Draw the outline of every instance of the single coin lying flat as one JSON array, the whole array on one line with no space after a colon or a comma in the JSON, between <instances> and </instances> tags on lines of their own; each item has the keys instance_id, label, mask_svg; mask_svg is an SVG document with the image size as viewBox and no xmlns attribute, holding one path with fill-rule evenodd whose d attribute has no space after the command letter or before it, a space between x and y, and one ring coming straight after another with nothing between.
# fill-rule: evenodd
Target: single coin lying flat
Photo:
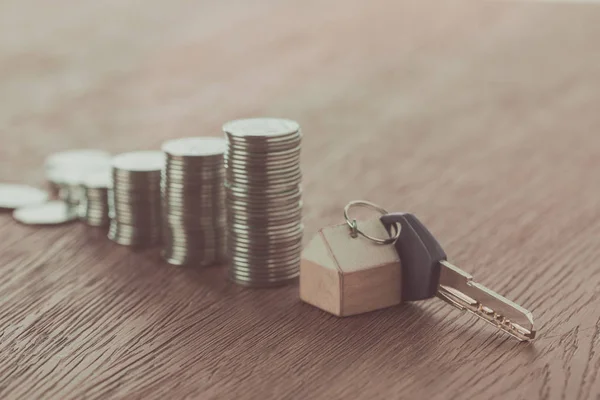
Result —
<instances>
[{"instance_id":1,"label":"single coin lying flat","mask_svg":"<svg viewBox=\"0 0 600 400\"><path fill-rule=\"evenodd\" d=\"M43 204L29 206L17 209L13 213L13 218L20 223L28 225L57 225L73 221L77 219L77 214L76 209L70 206L66 203L62 201L51 201Z\"/></svg>"},{"instance_id":2,"label":"single coin lying flat","mask_svg":"<svg viewBox=\"0 0 600 400\"><path fill-rule=\"evenodd\" d=\"M12 184L0 183L0 209L10 210L22 207L44 203L48 200L48 194L44 191L30 186L19 184Z\"/></svg>"},{"instance_id":3,"label":"single coin lying flat","mask_svg":"<svg viewBox=\"0 0 600 400\"><path fill-rule=\"evenodd\" d=\"M184 157L201 156L223 155L226 148L226 142L224 138L218 137L188 137L167 141L162 146L162 151L172 156Z\"/></svg>"}]
</instances>

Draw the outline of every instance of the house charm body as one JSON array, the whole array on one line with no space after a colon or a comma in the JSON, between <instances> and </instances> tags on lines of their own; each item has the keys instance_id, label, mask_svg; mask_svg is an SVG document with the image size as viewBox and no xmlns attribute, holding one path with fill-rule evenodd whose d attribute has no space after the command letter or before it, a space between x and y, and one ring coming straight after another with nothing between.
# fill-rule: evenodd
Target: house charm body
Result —
<instances>
[{"instance_id":1,"label":"house charm body","mask_svg":"<svg viewBox=\"0 0 600 400\"><path fill-rule=\"evenodd\" d=\"M401 262L393 244L387 245L377 244L361 236L355 238L351 237L348 225L344 224L325 227L315 235L303 251L300 269L300 298L305 302L337 316L348 316L363 313L399 304L401 300ZM359 222L362 229L377 237L385 237L390 236L378 218Z\"/></svg>"}]
</instances>

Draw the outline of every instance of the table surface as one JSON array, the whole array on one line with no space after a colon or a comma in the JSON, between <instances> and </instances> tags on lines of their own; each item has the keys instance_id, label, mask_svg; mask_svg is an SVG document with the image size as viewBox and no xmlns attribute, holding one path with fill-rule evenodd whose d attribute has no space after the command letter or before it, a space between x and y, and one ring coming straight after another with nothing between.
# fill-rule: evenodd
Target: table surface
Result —
<instances>
[{"instance_id":1,"label":"table surface","mask_svg":"<svg viewBox=\"0 0 600 400\"><path fill-rule=\"evenodd\" d=\"M171 267L160 261L157 250L137 251L111 243L100 231L78 224L44 229L19 225L7 214L0 215L0 397L4 399L164 398L241 399L446 399L598 399L600 395L600 209L598 179L600 164L600 6L579 4L458 1L334 0L193 1L75 0L7 0L0 3L0 180L44 185L43 158L58 150L89 147L117 152L157 148L164 139L197 135L219 135L223 121L246 116L282 116L298 120L304 130L303 157L306 240L323 225L341 222L343 205L354 199L369 199L390 209L415 212L439 238L453 262L472 273L478 281L533 311L539 336L533 343L520 343L435 298L340 320L299 301L297 285L268 290L247 290L225 281L223 268L196 269Z\"/></svg>"}]
</instances>

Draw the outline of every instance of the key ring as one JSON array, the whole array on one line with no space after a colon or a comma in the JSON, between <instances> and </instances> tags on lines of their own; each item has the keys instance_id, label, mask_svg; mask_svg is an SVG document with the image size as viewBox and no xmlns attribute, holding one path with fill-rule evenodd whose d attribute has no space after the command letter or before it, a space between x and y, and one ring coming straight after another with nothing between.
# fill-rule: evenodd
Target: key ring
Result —
<instances>
[{"instance_id":1,"label":"key ring","mask_svg":"<svg viewBox=\"0 0 600 400\"><path fill-rule=\"evenodd\" d=\"M344 209L344 217L350 228L352 238L355 238L359 235L378 244L392 244L399 238L401 230L398 223L393 224L394 233L391 237L383 239L371 236L361 231L358 227L356 219L350 219L349 214L349 210L353 207L362 207L376 210L383 215L388 214L387 210L371 202L360 200L356 200L348 203Z\"/></svg>"}]
</instances>

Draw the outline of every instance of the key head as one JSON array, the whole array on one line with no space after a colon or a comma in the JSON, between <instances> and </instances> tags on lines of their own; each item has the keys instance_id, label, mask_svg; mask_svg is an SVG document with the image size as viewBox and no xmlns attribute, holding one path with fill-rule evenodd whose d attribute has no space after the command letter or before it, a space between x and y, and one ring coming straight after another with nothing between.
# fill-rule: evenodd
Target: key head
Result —
<instances>
[{"instance_id":1,"label":"key head","mask_svg":"<svg viewBox=\"0 0 600 400\"><path fill-rule=\"evenodd\" d=\"M408 213L392 213L380 217L381 221L390 232L393 224L398 223L401 227L401 232L395 246L402 262L402 301L414 301L428 299L436 296L440 278L440 261L447 259L446 254L435 238L415 215Z\"/></svg>"}]
</instances>

